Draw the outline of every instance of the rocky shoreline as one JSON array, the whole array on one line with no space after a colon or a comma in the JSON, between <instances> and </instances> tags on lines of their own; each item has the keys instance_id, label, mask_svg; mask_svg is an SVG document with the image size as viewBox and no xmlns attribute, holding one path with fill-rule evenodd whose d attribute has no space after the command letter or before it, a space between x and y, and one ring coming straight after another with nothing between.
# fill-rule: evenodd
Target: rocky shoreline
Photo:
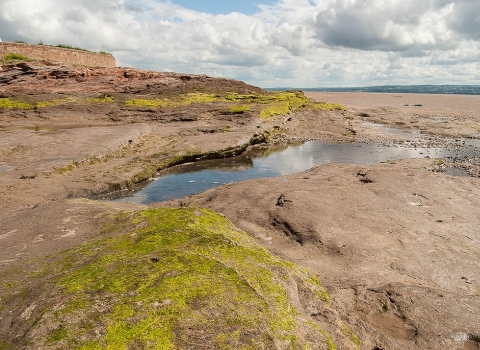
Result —
<instances>
[{"instance_id":1,"label":"rocky shoreline","mask_svg":"<svg viewBox=\"0 0 480 350\"><path fill-rule=\"evenodd\" d=\"M166 339L179 349L195 348L199 342L212 349L253 346L275 349L290 349L307 346L314 349L475 349L480 332L476 318L480 310L480 271L476 262L480 253L478 155L452 161L452 167L463 167L475 177L452 177L440 172L448 165L436 159L401 160L365 167L333 163L289 176L230 184L204 193L148 207L133 203L115 203L87 200L93 195L126 188L151 177L160 170L179 163L209 157L230 156L255 143L287 142L291 140L325 140L330 142L377 141L393 146L406 143L414 147L434 147L451 142L451 148L463 149L466 138L477 137L480 120L472 111L473 99L465 111L457 109L454 118L438 124L434 117L459 103L456 97L443 98L432 107L427 103L431 97L423 97L423 110L412 110L413 101L420 96L405 96L398 107L398 97L369 95L373 99L346 94L317 94L314 101L297 91L268 93L238 81L200 76L135 70L130 68L92 69L61 66L52 61L3 66L0 77L0 248L4 253L0 261L0 348L53 349L91 345L107 346L112 338L130 348L148 347L152 340L130 334L122 325L141 328L144 320L159 319L164 311L180 312L172 321ZM154 272L172 259L189 259L176 253L187 247L202 256L206 265L221 263L221 269L201 267L206 275L220 271L239 294L234 305L193 297L204 293L193 287L185 309L178 309L179 295L158 294L153 285L166 287L170 272ZM273 278L268 290L257 284L260 275L247 276L243 250L268 251L251 264ZM244 291L262 296L264 303L255 306L256 316L236 312L233 323L212 326L235 309L248 310L254 302L239 292L237 277L247 283ZM368 121L432 135L414 141L364 123ZM187 242L179 234L168 248L149 247L148 231L166 246L171 231L189 233ZM136 283L121 274L123 260L143 271ZM111 271L129 287L125 291L103 271ZM200 245L203 236L217 246L217 252ZM137 302L122 310L125 295ZM185 277L178 266L171 265L172 275ZM228 218L235 227L213 212L197 208L208 208ZM138 251L122 250L127 241ZM151 285L140 285L145 278L157 281ZM265 331L261 336L252 331L256 326ZM281 324L272 322L271 315L286 322ZM278 305L277 292L287 297ZM96 286L88 276L105 282ZM191 280L201 278L193 270Z\"/></svg>"}]
</instances>

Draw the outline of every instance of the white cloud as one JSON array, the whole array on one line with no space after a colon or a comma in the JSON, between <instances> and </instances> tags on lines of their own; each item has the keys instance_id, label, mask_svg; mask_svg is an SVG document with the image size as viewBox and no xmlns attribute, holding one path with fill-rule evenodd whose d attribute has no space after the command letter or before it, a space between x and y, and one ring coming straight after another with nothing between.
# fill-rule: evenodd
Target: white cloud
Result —
<instances>
[{"instance_id":1,"label":"white cloud","mask_svg":"<svg viewBox=\"0 0 480 350\"><path fill-rule=\"evenodd\" d=\"M480 3L469 0L329 0L282 0L271 6L261 5L261 12L254 15L241 14L215 15L193 11L164 0L3 0L0 4L0 37L4 40L23 40L33 43L40 41L50 44L64 43L97 51L101 50L113 52L119 65L150 69L198 73L241 79L264 87L277 86L304 87L388 84L451 83L479 84Z\"/></svg>"}]
</instances>

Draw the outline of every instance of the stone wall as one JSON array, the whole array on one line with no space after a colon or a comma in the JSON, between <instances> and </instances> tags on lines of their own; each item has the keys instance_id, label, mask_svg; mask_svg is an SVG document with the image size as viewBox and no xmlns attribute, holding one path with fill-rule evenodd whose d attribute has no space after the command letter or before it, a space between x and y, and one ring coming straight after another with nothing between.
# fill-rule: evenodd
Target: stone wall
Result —
<instances>
[{"instance_id":1,"label":"stone wall","mask_svg":"<svg viewBox=\"0 0 480 350\"><path fill-rule=\"evenodd\" d=\"M32 59L39 59L60 61L66 64L87 66L90 67L106 67L111 68L116 67L116 61L114 56L73 49L69 49L43 45L35 45L19 43L4 42L0 42L0 58L9 53L16 53Z\"/></svg>"}]
</instances>

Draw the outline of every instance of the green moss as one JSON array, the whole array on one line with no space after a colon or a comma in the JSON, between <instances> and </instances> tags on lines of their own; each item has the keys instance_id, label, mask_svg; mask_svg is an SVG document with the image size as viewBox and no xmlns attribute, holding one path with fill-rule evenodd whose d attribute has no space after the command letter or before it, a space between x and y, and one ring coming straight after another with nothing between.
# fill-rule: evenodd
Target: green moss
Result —
<instances>
[{"instance_id":1,"label":"green moss","mask_svg":"<svg viewBox=\"0 0 480 350\"><path fill-rule=\"evenodd\" d=\"M11 109L21 109L25 110L29 109L33 109L33 105L30 104L25 102L18 101L12 100L8 98L0 98L0 108Z\"/></svg>"},{"instance_id":2,"label":"green moss","mask_svg":"<svg viewBox=\"0 0 480 350\"><path fill-rule=\"evenodd\" d=\"M262 119L266 119L268 120L272 119L277 116L282 115L286 115L290 114L290 104L287 102L282 102L278 103L272 104L267 107L262 109L260 112L260 116Z\"/></svg>"},{"instance_id":3,"label":"green moss","mask_svg":"<svg viewBox=\"0 0 480 350\"><path fill-rule=\"evenodd\" d=\"M325 331L324 330L320 330L320 331L324 336L325 337L330 350L336 350L336 346L329 334Z\"/></svg>"},{"instance_id":4,"label":"green moss","mask_svg":"<svg viewBox=\"0 0 480 350\"><path fill-rule=\"evenodd\" d=\"M48 340L49 343L54 343L59 341L67 337L67 331L63 326L59 326L59 328L55 329L51 334Z\"/></svg>"},{"instance_id":5,"label":"green moss","mask_svg":"<svg viewBox=\"0 0 480 350\"><path fill-rule=\"evenodd\" d=\"M310 321L307 321L306 324L318 331L322 334L324 338L325 338L330 350L336 350L336 346L331 337L328 333L320 328L317 324Z\"/></svg>"},{"instance_id":6,"label":"green moss","mask_svg":"<svg viewBox=\"0 0 480 350\"><path fill-rule=\"evenodd\" d=\"M225 96L226 101L245 102L262 104L266 104L282 102L300 102L299 104L308 104L308 99L302 92L298 91L282 91L280 92L266 92L259 94L246 94L230 93Z\"/></svg>"},{"instance_id":7,"label":"green moss","mask_svg":"<svg viewBox=\"0 0 480 350\"><path fill-rule=\"evenodd\" d=\"M36 107L39 108L53 107L61 105L69 101L71 99L67 98L63 98L61 99L57 99L50 101L42 101L36 102Z\"/></svg>"},{"instance_id":8,"label":"green moss","mask_svg":"<svg viewBox=\"0 0 480 350\"><path fill-rule=\"evenodd\" d=\"M321 103L314 103L312 106L312 108L319 110L330 111L340 110L341 111L347 111L347 108L341 104L324 102L319 102Z\"/></svg>"},{"instance_id":9,"label":"green moss","mask_svg":"<svg viewBox=\"0 0 480 350\"><path fill-rule=\"evenodd\" d=\"M89 101L90 101L101 104L106 103L111 103L115 102L115 97L109 94L103 94L98 97L94 98L90 98Z\"/></svg>"},{"instance_id":10,"label":"green moss","mask_svg":"<svg viewBox=\"0 0 480 350\"><path fill-rule=\"evenodd\" d=\"M123 103L127 107L141 107L158 108L165 107L168 105L168 101L164 99L131 99L133 100L128 100Z\"/></svg>"},{"instance_id":11,"label":"green moss","mask_svg":"<svg viewBox=\"0 0 480 350\"><path fill-rule=\"evenodd\" d=\"M230 113L235 114L242 114L248 111L250 111L251 107L250 105L235 105L230 107Z\"/></svg>"},{"instance_id":12,"label":"green moss","mask_svg":"<svg viewBox=\"0 0 480 350\"><path fill-rule=\"evenodd\" d=\"M168 107L173 108L177 107L184 106L196 103L209 103L214 102L220 99L219 95L203 93L196 92L194 93L181 94L175 97L160 99L134 99L125 101L124 105L128 107L138 107L161 108Z\"/></svg>"},{"instance_id":13,"label":"green moss","mask_svg":"<svg viewBox=\"0 0 480 350\"><path fill-rule=\"evenodd\" d=\"M341 330L342 328L342 332L346 338L350 340L356 350L359 349L360 349L361 343L360 339L358 337L347 325L343 324L342 323Z\"/></svg>"},{"instance_id":14,"label":"green moss","mask_svg":"<svg viewBox=\"0 0 480 350\"><path fill-rule=\"evenodd\" d=\"M12 348L12 344L6 340L0 340L0 350L8 350Z\"/></svg>"},{"instance_id":15,"label":"green moss","mask_svg":"<svg viewBox=\"0 0 480 350\"><path fill-rule=\"evenodd\" d=\"M331 300L329 295L325 288L322 286L317 276L313 275L312 274L307 281L308 283L312 284L317 287L316 290L316 294L324 301L330 304ZM309 273L306 271L304 271L304 273Z\"/></svg>"},{"instance_id":16,"label":"green moss","mask_svg":"<svg viewBox=\"0 0 480 350\"><path fill-rule=\"evenodd\" d=\"M302 323L297 312L288 300L284 282L285 276L305 281L312 280L312 276L301 271L292 264L275 257L259 246L243 232L238 230L225 218L207 209L154 209L135 213L122 213L103 229L110 234L118 232L114 237L78 247L62 254L61 275L55 287L66 301L56 308L55 316L60 326L46 334L47 343L57 347L75 344L74 348L91 349L126 349L130 347L143 347L165 349L178 349L197 342L222 349L255 349L272 347L275 339L286 349L304 348L305 344L297 338L295 330Z\"/></svg>"}]
</instances>

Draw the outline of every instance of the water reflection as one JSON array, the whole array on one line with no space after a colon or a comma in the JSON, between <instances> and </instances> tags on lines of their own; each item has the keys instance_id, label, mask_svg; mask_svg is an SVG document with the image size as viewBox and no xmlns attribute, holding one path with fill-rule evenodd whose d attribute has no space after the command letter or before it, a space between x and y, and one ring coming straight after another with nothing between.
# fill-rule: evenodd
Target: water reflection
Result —
<instances>
[{"instance_id":1,"label":"water reflection","mask_svg":"<svg viewBox=\"0 0 480 350\"><path fill-rule=\"evenodd\" d=\"M159 178L152 182L142 189L136 189L129 197L117 198L118 201L131 201L145 204L179 198L225 184L245 180L280 176L304 171L316 166L332 163L342 163L364 165L371 165L396 159L423 158L467 157L474 153L474 148L441 147L431 148L414 146L410 143L397 145L393 144L386 145L373 142L358 142L347 144L335 144L313 141L301 144L289 145L277 145L273 147L259 146L253 148L241 155L233 158L204 161L177 166L161 173ZM117 194L121 196L126 194Z\"/></svg>"}]
</instances>

